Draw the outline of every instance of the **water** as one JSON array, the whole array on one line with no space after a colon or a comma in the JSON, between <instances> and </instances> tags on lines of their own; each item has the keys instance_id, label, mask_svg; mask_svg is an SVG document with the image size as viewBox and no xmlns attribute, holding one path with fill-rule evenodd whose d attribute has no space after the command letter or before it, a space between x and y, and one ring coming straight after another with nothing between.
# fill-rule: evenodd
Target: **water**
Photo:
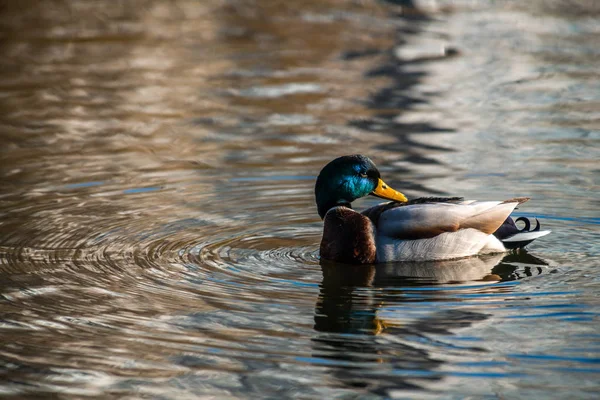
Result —
<instances>
[{"instance_id":1,"label":"water","mask_svg":"<svg viewBox=\"0 0 600 400\"><path fill-rule=\"evenodd\" d=\"M408 2L239 2L235 1L107 2L64 1L37 7L37 1L3 5L0 21L1 160L0 165L0 391L3 397L120 398L467 398L596 398L600 390L599 267L600 232L598 151L600 110L597 38L600 10L595 2L423 2L413 9ZM517 215L536 216L552 234L531 244L529 253L420 265L403 264L350 268L319 262L318 249L322 225L313 202L314 177L326 162L346 152L371 155L388 183L410 196L447 194L482 199L532 196ZM377 203L375 198L356 202L357 209Z\"/></svg>"}]
</instances>

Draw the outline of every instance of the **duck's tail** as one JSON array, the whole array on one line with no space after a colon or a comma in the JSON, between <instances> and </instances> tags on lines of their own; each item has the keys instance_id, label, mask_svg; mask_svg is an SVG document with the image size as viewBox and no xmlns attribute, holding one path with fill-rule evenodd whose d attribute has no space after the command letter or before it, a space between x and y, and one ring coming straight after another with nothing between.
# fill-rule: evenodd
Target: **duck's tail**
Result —
<instances>
[{"instance_id":1,"label":"duck's tail","mask_svg":"<svg viewBox=\"0 0 600 400\"><path fill-rule=\"evenodd\" d=\"M500 240L504 245L506 249L516 249L523 248L538 238L546 235L550 233L550 230L540 230L540 224L536 217L535 221L536 225L535 228L531 229L531 221L525 217L521 217L517 218L516 222L524 221L525 225L521 230L516 225L515 221L509 216L501 226L494 232L494 236Z\"/></svg>"}]
</instances>

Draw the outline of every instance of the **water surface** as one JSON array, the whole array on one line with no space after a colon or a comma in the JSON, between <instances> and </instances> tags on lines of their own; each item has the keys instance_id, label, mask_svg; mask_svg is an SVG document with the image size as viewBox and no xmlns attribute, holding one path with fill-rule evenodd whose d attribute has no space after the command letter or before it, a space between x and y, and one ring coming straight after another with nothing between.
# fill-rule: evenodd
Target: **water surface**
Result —
<instances>
[{"instance_id":1,"label":"water surface","mask_svg":"<svg viewBox=\"0 0 600 400\"><path fill-rule=\"evenodd\" d=\"M600 141L598 6L592 1L563 6L561 2L424 2L349 2L332 0L319 2L155 1L115 2L60 1L42 7L33 1L4 5L0 19L0 138L0 392L4 397L149 398L429 398L596 398L600 390L599 267L600 235L598 145ZM552 234L531 244L529 253L428 264L396 264L351 268L319 262L318 251L322 225L313 202L313 182L320 168L333 157L359 152L374 158L387 182L410 196L455 195L486 200L531 196L516 215L535 216ZM376 198L356 201L357 209L377 203Z\"/></svg>"}]
</instances>

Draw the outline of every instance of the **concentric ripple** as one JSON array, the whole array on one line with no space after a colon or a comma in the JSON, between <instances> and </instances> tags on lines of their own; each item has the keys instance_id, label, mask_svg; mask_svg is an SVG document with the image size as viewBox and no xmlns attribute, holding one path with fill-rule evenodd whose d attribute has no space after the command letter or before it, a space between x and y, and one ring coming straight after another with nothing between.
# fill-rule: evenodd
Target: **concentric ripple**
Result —
<instances>
[{"instance_id":1,"label":"concentric ripple","mask_svg":"<svg viewBox=\"0 0 600 400\"><path fill-rule=\"evenodd\" d=\"M201 264L211 267L223 273L230 273L241 276L245 279L267 280L286 277L290 278L295 277L303 281L314 281L314 276L306 276L306 267L311 265L315 266L319 264L318 252L314 241L321 233L309 227L299 227L297 228L281 228L268 231L255 231L232 237L228 239L199 244L189 249L189 260Z\"/></svg>"}]
</instances>

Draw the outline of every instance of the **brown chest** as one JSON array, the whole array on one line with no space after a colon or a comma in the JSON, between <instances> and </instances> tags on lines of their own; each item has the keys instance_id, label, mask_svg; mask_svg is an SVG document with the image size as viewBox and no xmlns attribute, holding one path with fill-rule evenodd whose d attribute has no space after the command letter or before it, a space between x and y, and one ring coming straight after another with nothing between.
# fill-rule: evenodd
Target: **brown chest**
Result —
<instances>
[{"instance_id":1,"label":"brown chest","mask_svg":"<svg viewBox=\"0 0 600 400\"><path fill-rule=\"evenodd\" d=\"M324 219L324 227L320 250L321 257L325 259L343 263L356 264L367 264L376 262L376 249L373 224L368 218L346 207L337 207L329 210Z\"/></svg>"}]
</instances>

